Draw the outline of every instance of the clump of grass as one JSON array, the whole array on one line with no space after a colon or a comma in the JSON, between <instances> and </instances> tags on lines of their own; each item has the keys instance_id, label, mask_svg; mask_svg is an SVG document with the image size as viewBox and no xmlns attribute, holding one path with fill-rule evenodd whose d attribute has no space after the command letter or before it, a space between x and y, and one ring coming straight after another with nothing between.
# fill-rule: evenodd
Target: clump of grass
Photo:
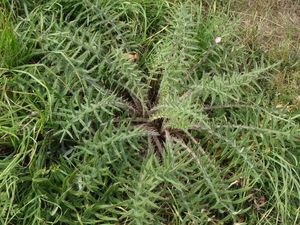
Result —
<instances>
[{"instance_id":1,"label":"clump of grass","mask_svg":"<svg viewBox=\"0 0 300 225\"><path fill-rule=\"evenodd\" d=\"M20 64L25 60L26 60L26 54L28 54L29 53L23 51L22 43L20 41L16 35L14 31L13 24L11 23L9 14L7 13L5 9L1 8L1 4L0 6L0 66L3 67L8 67L10 68L16 66Z\"/></svg>"},{"instance_id":2,"label":"clump of grass","mask_svg":"<svg viewBox=\"0 0 300 225\"><path fill-rule=\"evenodd\" d=\"M269 107L259 82L264 75L274 67L261 52L241 44L241 37L235 21L225 11L217 11L214 4L197 4L200 2L134 0L130 1L57 0L41 2L35 5L29 1L19 5L9 5L15 16L14 27L15 33L29 50L28 60L16 65L3 65L1 69L0 120L0 220L1 224L216 224L297 224L299 219L299 147L299 130L298 117L288 115ZM222 43L213 41L218 35ZM11 47L7 42L5 48Z\"/></svg>"}]
</instances>

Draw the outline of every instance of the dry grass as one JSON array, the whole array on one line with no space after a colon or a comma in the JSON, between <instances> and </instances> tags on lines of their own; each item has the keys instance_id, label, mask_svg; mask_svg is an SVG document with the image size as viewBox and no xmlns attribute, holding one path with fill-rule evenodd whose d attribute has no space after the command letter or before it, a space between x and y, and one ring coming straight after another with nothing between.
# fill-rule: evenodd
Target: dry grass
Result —
<instances>
[{"instance_id":1,"label":"dry grass","mask_svg":"<svg viewBox=\"0 0 300 225\"><path fill-rule=\"evenodd\" d=\"M286 1L270 0L258 0L254 1L244 1L235 3L235 9L238 13L243 24L247 28L248 38L247 40L251 42L266 52L269 52L273 57L285 60L290 56L293 56L293 52L295 51L299 54L300 32L300 1L284 0Z\"/></svg>"},{"instance_id":2,"label":"dry grass","mask_svg":"<svg viewBox=\"0 0 300 225\"><path fill-rule=\"evenodd\" d=\"M299 109L300 83L300 13L300 0L248 0L246 1L235 1L233 6L235 11L238 15L245 29L245 36L244 43L265 52L270 61L274 63L281 61L282 63L278 71L275 71L273 81L269 88L272 96L274 105L281 106L286 106L293 110Z\"/></svg>"}]
</instances>

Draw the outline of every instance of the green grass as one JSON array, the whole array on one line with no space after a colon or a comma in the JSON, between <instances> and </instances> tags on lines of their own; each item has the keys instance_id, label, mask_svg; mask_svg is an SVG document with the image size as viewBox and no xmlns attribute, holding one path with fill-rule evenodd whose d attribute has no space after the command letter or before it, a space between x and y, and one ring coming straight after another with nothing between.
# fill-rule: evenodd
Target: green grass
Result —
<instances>
[{"instance_id":1,"label":"green grass","mask_svg":"<svg viewBox=\"0 0 300 225\"><path fill-rule=\"evenodd\" d=\"M279 108L275 98L279 86L272 77L278 77L283 68L297 74L297 59L291 54L292 59L279 59L256 43L255 35L242 26L243 22L234 10L234 2L155 0L67 0L33 1L28 0L20 2L1 1L0 40L0 223L5 225L16 224L179 224L273 224L296 225L300 222L299 202L300 198L299 159L300 139L299 112L295 101ZM284 92L284 100L296 97L299 84L295 78L289 82L283 77L291 93ZM221 43L215 43L215 37L222 37Z\"/></svg>"},{"instance_id":2,"label":"green grass","mask_svg":"<svg viewBox=\"0 0 300 225\"><path fill-rule=\"evenodd\" d=\"M19 61L21 45L14 34L12 25L9 20L9 16L5 12L4 10L0 8L0 58L1 62L0 66L3 67L11 67L17 65L18 61Z\"/></svg>"}]
</instances>

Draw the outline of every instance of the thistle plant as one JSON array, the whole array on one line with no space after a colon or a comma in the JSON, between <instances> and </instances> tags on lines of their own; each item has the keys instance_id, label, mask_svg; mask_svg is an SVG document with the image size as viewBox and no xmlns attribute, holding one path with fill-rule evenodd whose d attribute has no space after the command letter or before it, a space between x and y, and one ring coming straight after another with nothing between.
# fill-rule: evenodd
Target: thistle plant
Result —
<instances>
[{"instance_id":1,"label":"thistle plant","mask_svg":"<svg viewBox=\"0 0 300 225\"><path fill-rule=\"evenodd\" d=\"M1 224L244 224L297 224L299 215L300 182L299 177L299 122L286 113L277 111L267 105L261 85L264 76L277 66L270 65L261 54L244 46L238 46L240 40L231 31L239 32L225 12L212 12L204 15L204 5L191 1L186 2L161 0L137 1L53 0L49 1L30 1L6 3L2 8L12 11L13 35L31 56L10 67L2 63L0 82L2 90L0 96L0 169L0 218ZM227 31L216 24L227 26ZM211 17L217 18L215 23L211 22Z\"/></svg>"}]
</instances>

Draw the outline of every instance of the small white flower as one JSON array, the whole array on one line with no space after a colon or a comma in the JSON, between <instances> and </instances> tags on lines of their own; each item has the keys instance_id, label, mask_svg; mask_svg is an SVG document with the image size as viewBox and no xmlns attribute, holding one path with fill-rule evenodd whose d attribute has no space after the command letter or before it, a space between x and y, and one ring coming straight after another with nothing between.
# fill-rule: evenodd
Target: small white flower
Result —
<instances>
[{"instance_id":1,"label":"small white flower","mask_svg":"<svg viewBox=\"0 0 300 225\"><path fill-rule=\"evenodd\" d=\"M221 41L222 40L221 37L216 37L215 40L215 44L219 44Z\"/></svg>"}]
</instances>

